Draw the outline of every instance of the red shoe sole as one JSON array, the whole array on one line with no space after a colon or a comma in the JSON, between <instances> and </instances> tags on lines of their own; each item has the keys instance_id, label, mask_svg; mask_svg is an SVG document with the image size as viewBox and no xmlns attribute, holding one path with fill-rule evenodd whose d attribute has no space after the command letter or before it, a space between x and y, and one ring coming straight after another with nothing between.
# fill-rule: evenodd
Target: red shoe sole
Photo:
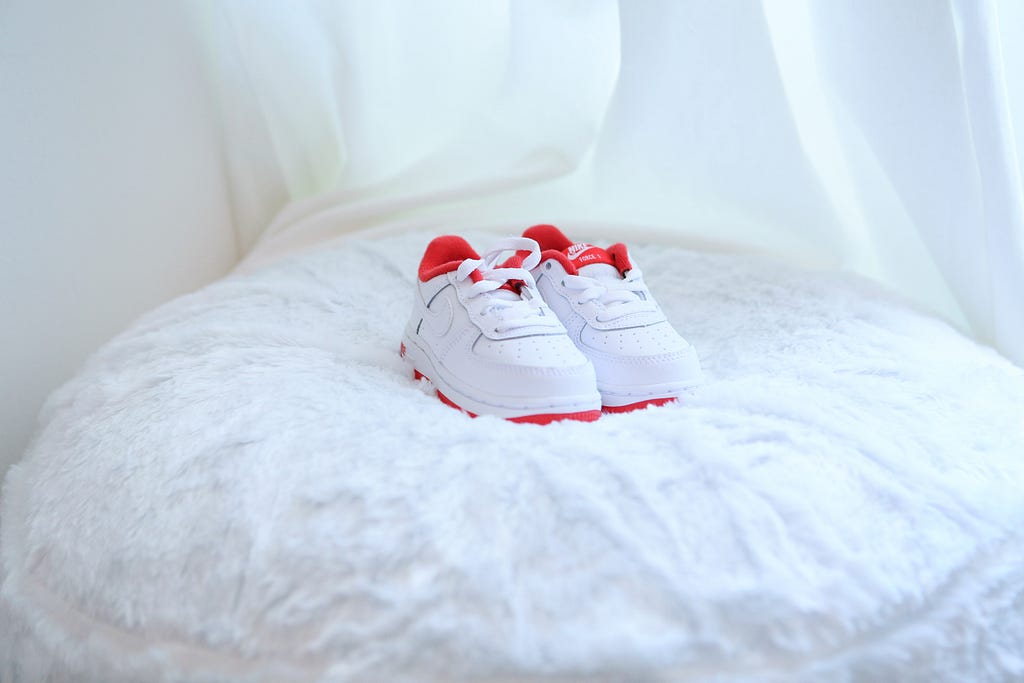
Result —
<instances>
[{"instance_id":1,"label":"red shoe sole","mask_svg":"<svg viewBox=\"0 0 1024 683\"><path fill-rule=\"evenodd\" d=\"M606 413L623 413L646 408L652 406L658 406L677 401L678 399L674 397L668 397L666 398L655 398L621 406L602 406L602 410Z\"/></svg>"}]
</instances>

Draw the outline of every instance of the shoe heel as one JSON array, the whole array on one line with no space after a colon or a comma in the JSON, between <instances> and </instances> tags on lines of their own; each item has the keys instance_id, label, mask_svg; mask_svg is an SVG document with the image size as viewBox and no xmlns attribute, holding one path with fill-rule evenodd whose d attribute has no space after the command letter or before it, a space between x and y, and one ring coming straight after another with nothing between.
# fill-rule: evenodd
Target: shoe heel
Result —
<instances>
[{"instance_id":1,"label":"shoe heel","mask_svg":"<svg viewBox=\"0 0 1024 683\"><path fill-rule=\"evenodd\" d=\"M419 371L415 366L415 362L410 354L404 341L400 345L399 354L407 366L412 375L414 380L426 379L430 381L428 377Z\"/></svg>"}]
</instances>

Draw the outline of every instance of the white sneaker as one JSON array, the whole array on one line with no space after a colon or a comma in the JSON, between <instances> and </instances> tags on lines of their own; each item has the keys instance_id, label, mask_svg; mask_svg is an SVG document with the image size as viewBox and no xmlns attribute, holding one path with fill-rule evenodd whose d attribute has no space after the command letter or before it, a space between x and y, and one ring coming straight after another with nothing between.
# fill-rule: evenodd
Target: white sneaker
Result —
<instances>
[{"instance_id":1,"label":"white sneaker","mask_svg":"<svg viewBox=\"0 0 1024 683\"><path fill-rule=\"evenodd\" d=\"M530 239L512 238L501 241L481 258L463 238L445 235L430 242L420 264L412 315L405 331L400 353L411 363L414 376L430 379L440 400L471 415L491 414L517 422L547 423L563 419L593 421L601 415L601 403L593 367L567 336L565 328L539 295L529 269L539 264L539 246ZM498 266L500 256L509 251L516 253Z\"/></svg>"},{"instance_id":2,"label":"white sneaker","mask_svg":"<svg viewBox=\"0 0 1024 683\"><path fill-rule=\"evenodd\" d=\"M608 412L623 412L676 400L686 389L701 383L701 371L696 352L673 328L644 283L640 269L631 262L625 244L616 244L606 249L583 243L574 243L553 225L537 225L526 230L523 236L537 241L542 249L541 261L532 271L542 296L567 329L569 336L594 365L604 410Z\"/></svg>"}]
</instances>

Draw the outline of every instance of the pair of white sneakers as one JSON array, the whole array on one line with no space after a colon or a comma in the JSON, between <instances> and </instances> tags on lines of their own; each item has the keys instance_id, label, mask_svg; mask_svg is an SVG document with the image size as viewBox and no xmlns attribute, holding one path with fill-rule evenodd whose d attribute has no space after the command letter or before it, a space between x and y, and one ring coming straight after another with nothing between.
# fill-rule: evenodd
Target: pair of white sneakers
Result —
<instances>
[{"instance_id":1,"label":"pair of white sneakers","mask_svg":"<svg viewBox=\"0 0 1024 683\"><path fill-rule=\"evenodd\" d=\"M561 419L595 421L603 412L623 412L676 400L684 391L700 382L700 365L694 349L674 330L648 289L622 243L604 249L587 243L574 243L553 225L537 225L525 230L523 237L501 240L481 257L461 236L441 236L430 242L420 263L413 309L401 346L401 354L412 367L413 376L430 380L440 400L473 416L489 413L512 421L544 424Z\"/></svg>"}]
</instances>

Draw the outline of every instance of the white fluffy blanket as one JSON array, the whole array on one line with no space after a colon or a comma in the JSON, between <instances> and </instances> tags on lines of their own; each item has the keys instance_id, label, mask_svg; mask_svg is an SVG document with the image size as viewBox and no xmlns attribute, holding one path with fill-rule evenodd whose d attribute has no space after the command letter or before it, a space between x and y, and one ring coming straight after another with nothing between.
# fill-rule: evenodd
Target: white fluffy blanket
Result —
<instances>
[{"instance_id":1,"label":"white fluffy blanket","mask_svg":"<svg viewBox=\"0 0 1024 683\"><path fill-rule=\"evenodd\" d=\"M389 681L393 680L1016 681L1024 679L1024 378L1020 370L931 317L857 279L790 269L750 257L637 246L634 253L672 321L698 349L708 382L677 406L542 427L466 416L442 404L408 375L396 352L417 261L429 234L349 242L294 257L247 276L232 276L154 311L97 353L47 404L34 445L4 483L2 529L4 583L0 611L0 681Z\"/></svg>"}]
</instances>

